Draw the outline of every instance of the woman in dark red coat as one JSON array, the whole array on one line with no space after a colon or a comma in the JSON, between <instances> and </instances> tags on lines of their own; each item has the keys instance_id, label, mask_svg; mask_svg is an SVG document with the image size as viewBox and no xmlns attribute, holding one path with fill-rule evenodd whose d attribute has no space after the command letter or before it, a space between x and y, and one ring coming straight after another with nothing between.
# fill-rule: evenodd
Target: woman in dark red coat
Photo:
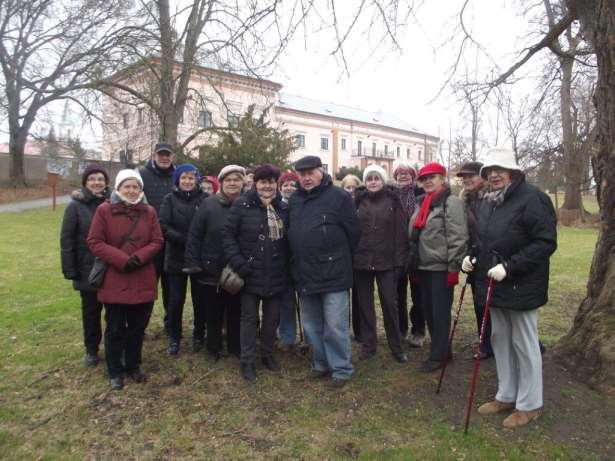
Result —
<instances>
[{"instance_id":1,"label":"woman in dark red coat","mask_svg":"<svg viewBox=\"0 0 615 461\"><path fill-rule=\"evenodd\" d=\"M105 353L110 382L113 389L118 390L123 387L123 376L124 372L136 382L144 382L147 377L140 371L141 353L144 334L157 293L156 273L153 260L162 247L163 239L157 216L153 207L143 203L143 183L139 174L133 170L120 170L115 181L115 190L111 197L111 202L99 206L93 219L87 240L89 248L95 256L103 260L107 265L104 281L98 292L98 299L105 307L107 327L105 333Z\"/></svg>"}]
</instances>

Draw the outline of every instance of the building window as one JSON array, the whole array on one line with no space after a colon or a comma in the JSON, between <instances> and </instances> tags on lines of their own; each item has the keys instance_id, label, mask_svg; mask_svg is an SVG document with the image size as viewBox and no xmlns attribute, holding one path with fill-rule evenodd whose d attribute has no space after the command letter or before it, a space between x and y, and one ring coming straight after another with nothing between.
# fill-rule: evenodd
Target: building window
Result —
<instances>
[{"instance_id":1,"label":"building window","mask_svg":"<svg viewBox=\"0 0 615 461\"><path fill-rule=\"evenodd\" d=\"M346 145L347 141L346 138L342 138L341 141L341 150L345 151L347 148L347 143Z\"/></svg>"},{"instance_id":2,"label":"building window","mask_svg":"<svg viewBox=\"0 0 615 461\"><path fill-rule=\"evenodd\" d=\"M124 129L128 129L129 127L129 113L123 113L122 116L122 124Z\"/></svg>"},{"instance_id":3,"label":"building window","mask_svg":"<svg viewBox=\"0 0 615 461\"><path fill-rule=\"evenodd\" d=\"M210 111L204 110L199 112L198 122L198 126L201 128L209 128L213 126L212 117L212 115Z\"/></svg>"},{"instance_id":4,"label":"building window","mask_svg":"<svg viewBox=\"0 0 615 461\"><path fill-rule=\"evenodd\" d=\"M400 158L400 146L397 146L396 149L396 154L397 158Z\"/></svg>"},{"instance_id":5,"label":"building window","mask_svg":"<svg viewBox=\"0 0 615 461\"><path fill-rule=\"evenodd\" d=\"M384 146L384 155L387 156L388 156L388 146L386 143Z\"/></svg>"},{"instance_id":6,"label":"building window","mask_svg":"<svg viewBox=\"0 0 615 461\"><path fill-rule=\"evenodd\" d=\"M295 134L294 141L295 147L300 148L305 148L305 135L303 134L297 134L296 136Z\"/></svg>"},{"instance_id":7,"label":"building window","mask_svg":"<svg viewBox=\"0 0 615 461\"><path fill-rule=\"evenodd\" d=\"M227 110L227 116L228 126L231 128L237 128L239 125L239 116L235 114L229 110Z\"/></svg>"},{"instance_id":8,"label":"building window","mask_svg":"<svg viewBox=\"0 0 615 461\"><path fill-rule=\"evenodd\" d=\"M360 156L362 155L362 142L363 141L359 140L357 142L357 155Z\"/></svg>"},{"instance_id":9,"label":"building window","mask_svg":"<svg viewBox=\"0 0 615 461\"><path fill-rule=\"evenodd\" d=\"M422 152L420 149L418 152L418 158L419 160L423 160Z\"/></svg>"},{"instance_id":10,"label":"building window","mask_svg":"<svg viewBox=\"0 0 615 461\"><path fill-rule=\"evenodd\" d=\"M329 141L328 137L321 137L320 144L321 150L328 150L329 148Z\"/></svg>"},{"instance_id":11,"label":"building window","mask_svg":"<svg viewBox=\"0 0 615 461\"><path fill-rule=\"evenodd\" d=\"M137 111L137 123L139 126L143 125L144 120L143 113L143 108L138 108Z\"/></svg>"},{"instance_id":12,"label":"building window","mask_svg":"<svg viewBox=\"0 0 615 461\"><path fill-rule=\"evenodd\" d=\"M410 159L410 148L407 148L407 153L406 151L407 159Z\"/></svg>"}]
</instances>

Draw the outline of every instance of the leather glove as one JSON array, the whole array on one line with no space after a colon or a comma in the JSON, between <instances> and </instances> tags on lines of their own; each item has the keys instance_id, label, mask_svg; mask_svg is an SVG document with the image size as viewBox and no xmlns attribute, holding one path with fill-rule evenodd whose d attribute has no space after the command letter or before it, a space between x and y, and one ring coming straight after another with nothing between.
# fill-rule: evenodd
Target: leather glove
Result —
<instances>
[{"instance_id":1,"label":"leather glove","mask_svg":"<svg viewBox=\"0 0 615 461\"><path fill-rule=\"evenodd\" d=\"M489 278L493 278L495 281L500 282L505 279L507 275L506 270L503 264L500 263L488 270L487 275Z\"/></svg>"},{"instance_id":2,"label":"leather glove","mask_svg":"<svg viewBox=\"0 0 615 461\"><path fill-rule=\"evenodd\" d=\"M476 262L476 258L472 258L472 257L468 255L463 259L461 268L462 272L466 273L466 274L470 273L475 269L474 265Z\"/></svg>"},{"instance_id":3,"label":"leather glove","mask_svg":"<svg viewBox=\"0 0 615 461\"><path fill-rule=\"evenodd\" d=\"M141 266L141 262L140 261L136 255L131 255L126 263L124 267L124 272L131 272L137 269Z\"/></svg>"},{"instance_id":4,"label":"leather glove","mask_svg":"<svg viewBox=\"0 0 615 461\"><path fill-rule=\"evenodd\" d=\"M448 289L453 287L459 283L459 273L457 272L449 272L447 275L447 285Z\"/></svg>"}]
</instances>

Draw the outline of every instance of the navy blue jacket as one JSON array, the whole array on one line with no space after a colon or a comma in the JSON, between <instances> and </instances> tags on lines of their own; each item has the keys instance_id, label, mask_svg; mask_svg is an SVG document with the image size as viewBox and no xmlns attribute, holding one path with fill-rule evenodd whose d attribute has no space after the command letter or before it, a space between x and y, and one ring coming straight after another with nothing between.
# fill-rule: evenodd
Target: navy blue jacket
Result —
<instances>
[{"instance_id":1,"label":"navy blue jacket","mask_svg":"<svg viewBox=\"0 0 615 461\"><path fill-rule=\"evenodd\" d=\"M159 214L164 197L172 191L174 186L173 181L173 174L175 167L173 166L167 170L161 170L155 166L153 159L150 159L146 164L138 169L144 183L143 190L147 201Z\"/></svg>"},{"instance_id":2,"label":"navy blue jacket","mask_svg":"<svg viewBox=\"0 0 615 461\"><path fill-rule=\"evenodd\" d=\"M353 283L352 268L352 256L358 245L360 234L360 225L352 198L347 192L333 185L331 177L325 174L320 185L308 191L300 187L290 198L289 240L291 248L291 268L297 291L301 295L334 292L350 289Z\"/></svg>"}]
</instances>

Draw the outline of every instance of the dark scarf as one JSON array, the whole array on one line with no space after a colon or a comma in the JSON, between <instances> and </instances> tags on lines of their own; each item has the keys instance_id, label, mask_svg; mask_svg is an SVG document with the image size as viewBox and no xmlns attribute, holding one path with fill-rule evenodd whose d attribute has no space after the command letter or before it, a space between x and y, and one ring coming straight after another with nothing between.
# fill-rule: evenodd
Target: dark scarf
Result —
<instances>
[{"instance_id":1,"label":"dark scarf","mask_svg":"<svg viewBox=\"0 0 615 461\"><path fill-rule=\"evenodd\" d=\"M416 205L416 197L413 184L399 188L399 194L402 206L404 212L407 216L411 216L414 212Z\"/></svg>"}]
</instances>

